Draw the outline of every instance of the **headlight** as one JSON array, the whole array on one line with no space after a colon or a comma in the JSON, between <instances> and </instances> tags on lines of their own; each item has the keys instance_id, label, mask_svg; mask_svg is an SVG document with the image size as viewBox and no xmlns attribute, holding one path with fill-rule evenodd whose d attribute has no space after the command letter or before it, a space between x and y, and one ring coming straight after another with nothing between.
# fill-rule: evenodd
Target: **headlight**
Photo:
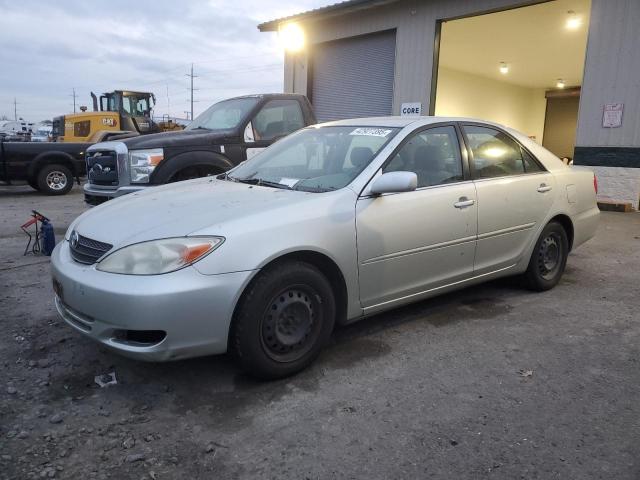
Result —
<instances>
[{"instance_id":1,"label":"headlight","mask_svg":"<svg viewBox=\"0 0 640 480\"><path fill-rule=\"evenodd\" d=\"M133 150L129 152L130 174L130 179L131 183L149 183L151 174L157 165L164 159L163 151L162 147L157 149L139 150Z\"/></svg>"},{"instance_id":2,"label":"headlight","mask_svg":"<svg viewBox=\"0 0 640 480\"><path fill-rule=\"evenodd\" d=\"M224 237L180 237L144 242L132 245L119 249L107 256L96 265L97 270L112 273L139 275L152 275L172 272L196 262L221 245L224 240Z\"/></svg>"}]
</instances>

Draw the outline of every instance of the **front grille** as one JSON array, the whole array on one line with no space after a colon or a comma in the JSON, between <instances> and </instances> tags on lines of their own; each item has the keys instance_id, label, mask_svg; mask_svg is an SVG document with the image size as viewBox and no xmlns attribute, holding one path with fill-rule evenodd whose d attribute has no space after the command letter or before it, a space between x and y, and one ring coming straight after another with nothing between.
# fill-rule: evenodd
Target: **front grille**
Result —
<instances>
[{"instance_id":1,"label":"front grille","mask_svg":"<svg viewBox=\"0 0 640 480\"><path fill-rule=\"evenodd\" d=\"M118 177L117 154L113 151L95 151L87 154L85 159L87 168L88 179L89 183L97 185L114 186L118 186Z\"/></svg>"},{"instance_id":2,"label":"front grille","mask_svg":"<svg viewBox=\"0 0 640 480\"><path fill-rule=\"evenodd\" d=\"M95 240L79 235L73 232L70 244L71 255L73 259L81 263L88 264L93 264L113 247L113 245ZM77 235L77 243L74 238L74 235Z\"/></svg>"}]
</instances>

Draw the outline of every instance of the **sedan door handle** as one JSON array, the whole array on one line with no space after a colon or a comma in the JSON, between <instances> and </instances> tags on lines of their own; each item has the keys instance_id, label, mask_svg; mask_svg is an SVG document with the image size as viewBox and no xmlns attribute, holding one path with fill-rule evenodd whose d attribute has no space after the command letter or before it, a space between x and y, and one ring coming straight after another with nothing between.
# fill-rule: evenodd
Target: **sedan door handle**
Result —
<instances>
[{"instance_id":1,"label":"sedan door handle","mask_svg":"<svg viewBox=\"0 0 640 480\"><path fill-rule=\"evenodd\" d=\"M549 191L552 190L552 187L547 185L544 183L542 183L537 189L538 192L540 193L544 193Z\"/></svg>"},{"instance_id":2,"label":"sedan door handle","mask_svg":"<svg viewBox=\"0 0 640 480\"><path fill-rule=\"evenodd\" d=\"M460 209L465 208L474 204L476 200L470 199L466 197L461 197L458 202L454 203L454 207Z\"/></svg>"}]
</instances>

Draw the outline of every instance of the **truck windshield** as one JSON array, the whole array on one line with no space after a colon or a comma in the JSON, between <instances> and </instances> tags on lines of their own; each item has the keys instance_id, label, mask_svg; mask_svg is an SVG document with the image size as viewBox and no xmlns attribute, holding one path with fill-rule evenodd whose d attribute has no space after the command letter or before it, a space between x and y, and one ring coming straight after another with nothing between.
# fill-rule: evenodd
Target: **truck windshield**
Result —
<instances>
[{"instance_id":1,"label":"truck windshield","mask_svg":"<svg viewBox=\"0 0 640 480\"><path fill-rule=\"evenodd\" d=\"M223 101L215 104L210 107L192 121L186 130L193 130L199 128L215 130L220 129L229 129L236 128L258 102L258 98L238 98Z\"/></svg>"},{"instance_id":2,"label":"truck windshield","mask_svg":"<svg viewBox=\"0 0 640 480\"><path fill-rule=\"evenodd\" d=\"M251 159L243 163L228 175L231 180L255 184L312 192L323 192L343 188L356 178L369 164L378 153L397 133L400 129L389 127L352 126L328 126L307 128L284 138Z\"/></svg>"}]
</instances>

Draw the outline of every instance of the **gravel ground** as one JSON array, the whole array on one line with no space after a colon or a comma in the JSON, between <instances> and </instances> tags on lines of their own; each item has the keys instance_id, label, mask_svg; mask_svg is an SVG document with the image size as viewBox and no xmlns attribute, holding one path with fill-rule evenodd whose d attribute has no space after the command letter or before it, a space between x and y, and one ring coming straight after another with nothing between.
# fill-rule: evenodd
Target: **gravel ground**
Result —
<instances>
[{"instance_id":1,"label":"gravel ground","mask_svg":"<svg viewBox=\"0 0 640 480\"><path fill-rule=\"evenodd\" d=\"M328 348L311 368L291 379L261 384L241 374L226 355L164 364L138 363L105 351L64 324L54 310L47 257L22 256L24 238L18 227L34 207L52 218L60 239L69 222L84 209L80 188L61 198L44 197L25 187L0 187L0 320L4 334L0 338L0 479L87 478L108 479L232 478L315 479L326 478L555 479L640 479L640 214L604 213L597 237L571 254L562 284L550 292L535 294L522 289L512 279L494 282L396 310L336 331ZM114 371L118 384L100 389L93 377Z\"/></svg>"}]
</instances>

